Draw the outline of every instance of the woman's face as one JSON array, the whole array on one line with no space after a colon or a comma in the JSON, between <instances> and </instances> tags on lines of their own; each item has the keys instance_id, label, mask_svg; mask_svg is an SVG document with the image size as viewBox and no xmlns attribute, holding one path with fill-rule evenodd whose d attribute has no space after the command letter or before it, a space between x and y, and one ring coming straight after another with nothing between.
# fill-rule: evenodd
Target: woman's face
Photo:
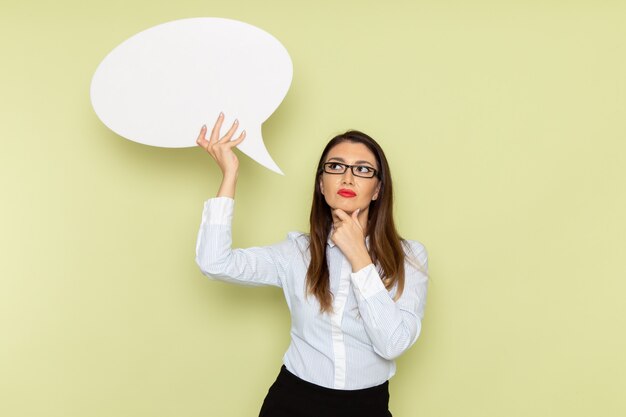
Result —
<instances>
[{"instance_id":1,"label":"woman's face","mask_svg":"<svg viewBox=\"0 0 626 417\"><path fill-rule=\"evenodd\" d=\"M343 174L334 174L323 172L320 179L320 187L327 204L333 209L341 209L350 215L355 209L360 209L359 216L367 219L367 212L371 201L377 198L381 183L377 177L367 178L355 176L349 167ZM331 148L323 163L334 162L350 165L368 166L379 172L380 168L377 164L374 154L364 144L345 141L338 144ZM339 165L334 168L341 168Z\"/></svg>"}]
</instances>

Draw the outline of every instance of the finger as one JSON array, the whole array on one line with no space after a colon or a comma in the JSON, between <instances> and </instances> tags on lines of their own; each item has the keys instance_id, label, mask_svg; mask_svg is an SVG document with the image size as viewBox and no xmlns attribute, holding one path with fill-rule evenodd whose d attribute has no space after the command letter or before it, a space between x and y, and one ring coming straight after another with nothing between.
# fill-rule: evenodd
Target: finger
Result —
<instances>
[{"instance_id":1,"label":"finger","mask_svg":"<svg viewBox=\"0 0 626 417\"><path fill-rule=\"evenodd\" d=\"M360 209L356 209L352 214L351 218L358 223L358 215L360 211Z\"/></svg>"},{"instance_id":2,"label":"finger","mask_svg":"<svg viewBox=\"0 0 626 417\"><path fill-rule=\"evenodd\" d=\"M204 148L208 145L208 141L206 139L206 133L207 129L206 125L203 125L201 129L197 139L196 142L199 146Z\"/></svg>"},{"instance_id":3,"label":"finger","mask_svg":"<svg viewBox=\"0 0 626 417\"><path fill-rule=\"evenodd\" d=\"M235 132L239 124L238 119L236 119L233 123L231 127L228 131L219 141L221 143L225 142L230 141L230 140Z\"/></svg>"},{"instance_id":4,"label":"finger","mask_svg":"<svg viewBox=\"0 0 626 417\"><path fill-rule=\"evenodd\" d=\"M356 210L355 210L352 215L351 217L354 222L354 224L356 224L359 230L364 233L364 229L362 224L361 223L358 218L358 216L360 212L360 208Z\"/></svg>"},{"instance_id":5,"label":"finger","mask_svg":"<svg viewBox=\"0 0 626 417\"><path fill-rule=\"evenodd\" d=\"M219 141L219 135L223 121L224 117L224 115L221 111L214 125L211 133L210 140L211 142L215 142Z\"/></svg>"},{"instance_id":6,"label":"finger","mask_svg":"<svg viewBox=\"0 0 626 417\"><path fill-rule=\"evenodd\" d=\"M350 218L350 217L346 212L341 209L335 209L333 212L339 219L343 221L351 219Z\"/></svg>"},{"instance_id":7,"label":"finger","mask_svg":"<svg viewBox=\"0 0 626 417\"><path fill-rule=\"evenodd\" d=\"M231 148L234 147L238 146L245 138L246 136L246 132L247 131L243 130L237 139L231 140L228 144Z\"/></svg>"}]
</instances>

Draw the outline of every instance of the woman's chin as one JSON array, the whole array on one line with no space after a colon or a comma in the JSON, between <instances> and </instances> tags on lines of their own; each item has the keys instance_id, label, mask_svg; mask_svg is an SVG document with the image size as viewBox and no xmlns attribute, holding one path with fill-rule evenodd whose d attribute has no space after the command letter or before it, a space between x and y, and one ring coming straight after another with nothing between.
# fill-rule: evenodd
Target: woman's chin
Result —
<instances>
[{"instance_id":1,"label":"woman's chin","mask_svg":"<svg viewBox=\"0 0 626 417\"><path fill-rule=\"evenodd\" d=\"M342 201L340 202L335 202L331 205L329 204L332 210L338 209L342 210L348 214L352 214L356 209L357 208L355 203L350 201Z\"/></svg>"}]
</instances>

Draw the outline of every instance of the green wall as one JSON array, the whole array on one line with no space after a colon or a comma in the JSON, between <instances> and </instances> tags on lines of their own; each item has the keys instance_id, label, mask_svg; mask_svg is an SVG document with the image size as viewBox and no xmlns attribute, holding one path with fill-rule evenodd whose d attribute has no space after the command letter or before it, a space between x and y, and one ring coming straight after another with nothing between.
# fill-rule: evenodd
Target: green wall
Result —
<instances>
[{"instance_id":1,"label":"green wall","mask_svg":"<svg viewBox=\"0 0 626 417\"><path fill-rule=\"evenodd\" d=\"M170 20L199 16L229 17L256 25L275 35L290 50L295 76L286 100L262 128L268 149L287 176L275 175L242 155L234 237L236 246L271 244L291 230L306 230L315 163L325 142L337 132L356 127L379 139L389 156L397 189L396 216L403 236L423 242L429 251L431 282L423 333L415 346L398 361L398 373L390 385L393 416L442 417L626 416L626 308L623 300L626 289L626 140L626 5L622 2L563 1L489 2L251 1L3 1L0 5L0 119L2 147L0 153L0 415L62 417L254 416L277 373L288 342L289 316L279 289L229 286L204 279L194 263L194 249L203 201L217 191L220 171L200 149L168 150L139 145L116 136L97 119L89 102L89 84L97 65L112 48L139 31Z\"/></svg>"}]
</instances>

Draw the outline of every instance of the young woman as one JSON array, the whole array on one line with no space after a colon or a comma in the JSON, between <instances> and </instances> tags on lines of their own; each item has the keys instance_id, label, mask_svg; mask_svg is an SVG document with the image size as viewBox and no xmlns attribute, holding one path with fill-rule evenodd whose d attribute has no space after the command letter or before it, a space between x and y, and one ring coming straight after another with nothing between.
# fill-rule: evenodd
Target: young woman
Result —
<instances>
[{"instance_id":1,"label":"young woman","mask_svg":"<svg viewBox=\"0 0 626 417\"><path fill-rule=\"evenodd\" d=\"M231 250L231 226L238 169L238 160L232 149L245 139L245 131L233 140L238 125L237 120L221 139L220 132L224 117L221 113L208 139L206 125L201 128L197 143L215 159L224 176L216 198L209 199L205 204L196 249L196 262L207 277L240 284L277 286L282 288L291 314L291 343L283 359L284 363L261 408L261 417L338 416L391 416L388 407L388 381L395 373L395 359L415 342L420 332L427 290L427 253L422 243L401 239L395 229L392 212L392 185L388 163L381 148L372 138L358 131L349 131L332 139L323 151L316 171L309 234L289 233L287 239L272 246Z\"/></svg>"}]
</instances>

